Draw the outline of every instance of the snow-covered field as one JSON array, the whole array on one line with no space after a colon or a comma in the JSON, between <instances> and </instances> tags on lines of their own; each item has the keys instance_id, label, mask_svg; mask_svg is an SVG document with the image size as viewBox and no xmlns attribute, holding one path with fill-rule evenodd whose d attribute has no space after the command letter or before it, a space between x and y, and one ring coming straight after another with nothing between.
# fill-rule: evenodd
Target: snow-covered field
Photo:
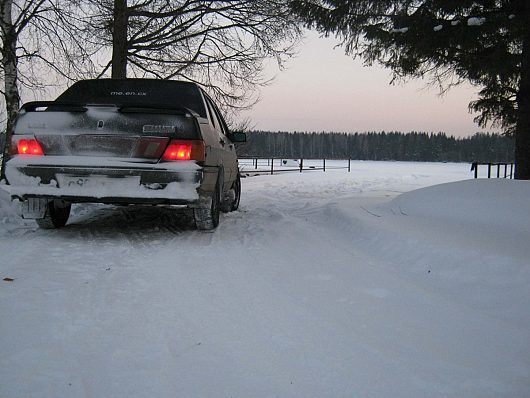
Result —
<instances>
[{"instance_id":1,"label":"snow-covered field","mask_svg":"<svg viewBox=\"0 0 530 398\"><path fill-rule=\"evenodd\" d=\"M70 223L62 230L38 230L35 223L18 219L4 194L0 193L0 279L0 294L0 398L58 397L406 397L505 397L522 398L530 396L530 182L507 180L472 180L468 164L377 162L353 162L351 174L344 170L304 172L245 178L240 211L222 216L220 227L212 234L194 231L188 219L165 210L88 205L75 207Z\"/></svg>"}]
</instances>

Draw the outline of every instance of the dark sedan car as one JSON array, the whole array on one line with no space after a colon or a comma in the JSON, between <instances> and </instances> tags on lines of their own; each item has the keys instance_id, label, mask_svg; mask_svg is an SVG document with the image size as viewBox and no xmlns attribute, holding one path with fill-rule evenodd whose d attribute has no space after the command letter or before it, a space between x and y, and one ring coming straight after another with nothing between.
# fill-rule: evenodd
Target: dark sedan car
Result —
<instances>
[{"instance_id":1,"label":"dark sedan car","mask_svg":"<svg viewBox=\"0 0 530 398\"><path fill-rule=\"evenodd\" d=\"M52 102L32 102L24 105L17 119L10 144L10 157L6 165L7 190L13 199L22 201L22 217L35 219L42 228L55 228L65 226L70 213L71 203L90 202L117 204L157 205L192 209L197 229L214 229L218 224L220 211L235 211L239 205L241 186L236 151L233 143L246 140L245 133L230 133L218 107L196 83L142 79L113 80L112 79L78 81Z\"/></svg>"}]
</instances>

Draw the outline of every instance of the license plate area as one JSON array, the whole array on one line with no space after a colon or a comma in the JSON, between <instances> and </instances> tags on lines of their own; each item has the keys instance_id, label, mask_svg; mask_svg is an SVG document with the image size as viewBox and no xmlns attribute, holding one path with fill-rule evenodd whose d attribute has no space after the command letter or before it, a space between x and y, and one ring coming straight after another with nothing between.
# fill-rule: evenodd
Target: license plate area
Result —
<instances>
[{"instance_id":1,"label":"license plate area","mask_svg":"<svg viewBox=\"0 0 530 398\"><path fill-rule=\"evenodd\" d=\"M56 176L59 188L66 190L116 190L127 188L137 188L140 184L140 176L127 176L113 177L101 175L92 175L88 176L84 175L73 175L57 174Z\"/></svg>"}]
</instances>

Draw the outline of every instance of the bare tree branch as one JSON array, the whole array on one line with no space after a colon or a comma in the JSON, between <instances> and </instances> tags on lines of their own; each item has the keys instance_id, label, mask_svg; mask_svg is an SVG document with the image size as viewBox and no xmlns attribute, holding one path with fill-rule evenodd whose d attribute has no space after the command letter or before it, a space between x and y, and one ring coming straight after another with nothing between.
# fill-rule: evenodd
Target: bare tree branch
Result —
<instances>
[{"instance_id":1,"label":"bare tree branch","mask_svg":"<svg viewBox=\"0 0 530 398\"><path fill-rule=\"evenodd\" d=\"M280 68L293 54L301 36L298 20L291 13L286 2L278 0L267 1L243 0L214 1L196 0L129 0L127 7L127 21L126 60L129 65L128 73L132 76L146 76L169 79L175 78L197 82L208 88L214 97L226 107L243 108L257 100L257 89L271 80L263 76L263 63L265 59L274 59ZM85 41L100 44L98 56L108 55L113 47L112 33L115 26L112 20L113 0L87 0L81 8Z\"/></svg>"}]
</instances>

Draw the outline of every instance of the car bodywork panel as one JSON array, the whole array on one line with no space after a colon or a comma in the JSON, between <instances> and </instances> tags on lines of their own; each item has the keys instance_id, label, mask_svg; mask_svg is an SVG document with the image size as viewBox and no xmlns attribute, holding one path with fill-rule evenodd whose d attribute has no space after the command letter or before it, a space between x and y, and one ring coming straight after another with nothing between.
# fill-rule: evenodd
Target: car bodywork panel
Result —
<instances>
[{"instance_id":1,"label":"car bodywork panel","mask_svg":"<svg viewBox=\"0 0 530 398\"><path fill-rule=\"evenodd\" d=\"M211 120L211 109L205 94L195 85L189 83L163 82L153 80L132 79L114 81L108 80L79 82L60 96L56 102L25 104L17 119L11 145L11 156L6 165L7 184L2 187L15 199L22 201L27 218L42 216L41 203L46 200L61 199L70 202L92 202L122 204L142 204L196 207L207 206L218 182L223 192L229 190L237 174L237 158L233 144L226 137L226 129L220 132L221 122L216 126ZM195 140L204 142L204 160L164 161L160 158L171 140ZM44 156L21 155L16 153L17 141L34 139L41 145ZM188 103L166 103L159 93L179 99L178 93L172 93L168 87L178 90L183 87L186 95L192 98L191 109ZM128 86L125 90L117 90L120 84ZM77 93L82 97L74 103ZM87 103L89 99L100 103ZM114 99L114 103L109 103L109 98Z\"/></svg>"}]
</instances>

